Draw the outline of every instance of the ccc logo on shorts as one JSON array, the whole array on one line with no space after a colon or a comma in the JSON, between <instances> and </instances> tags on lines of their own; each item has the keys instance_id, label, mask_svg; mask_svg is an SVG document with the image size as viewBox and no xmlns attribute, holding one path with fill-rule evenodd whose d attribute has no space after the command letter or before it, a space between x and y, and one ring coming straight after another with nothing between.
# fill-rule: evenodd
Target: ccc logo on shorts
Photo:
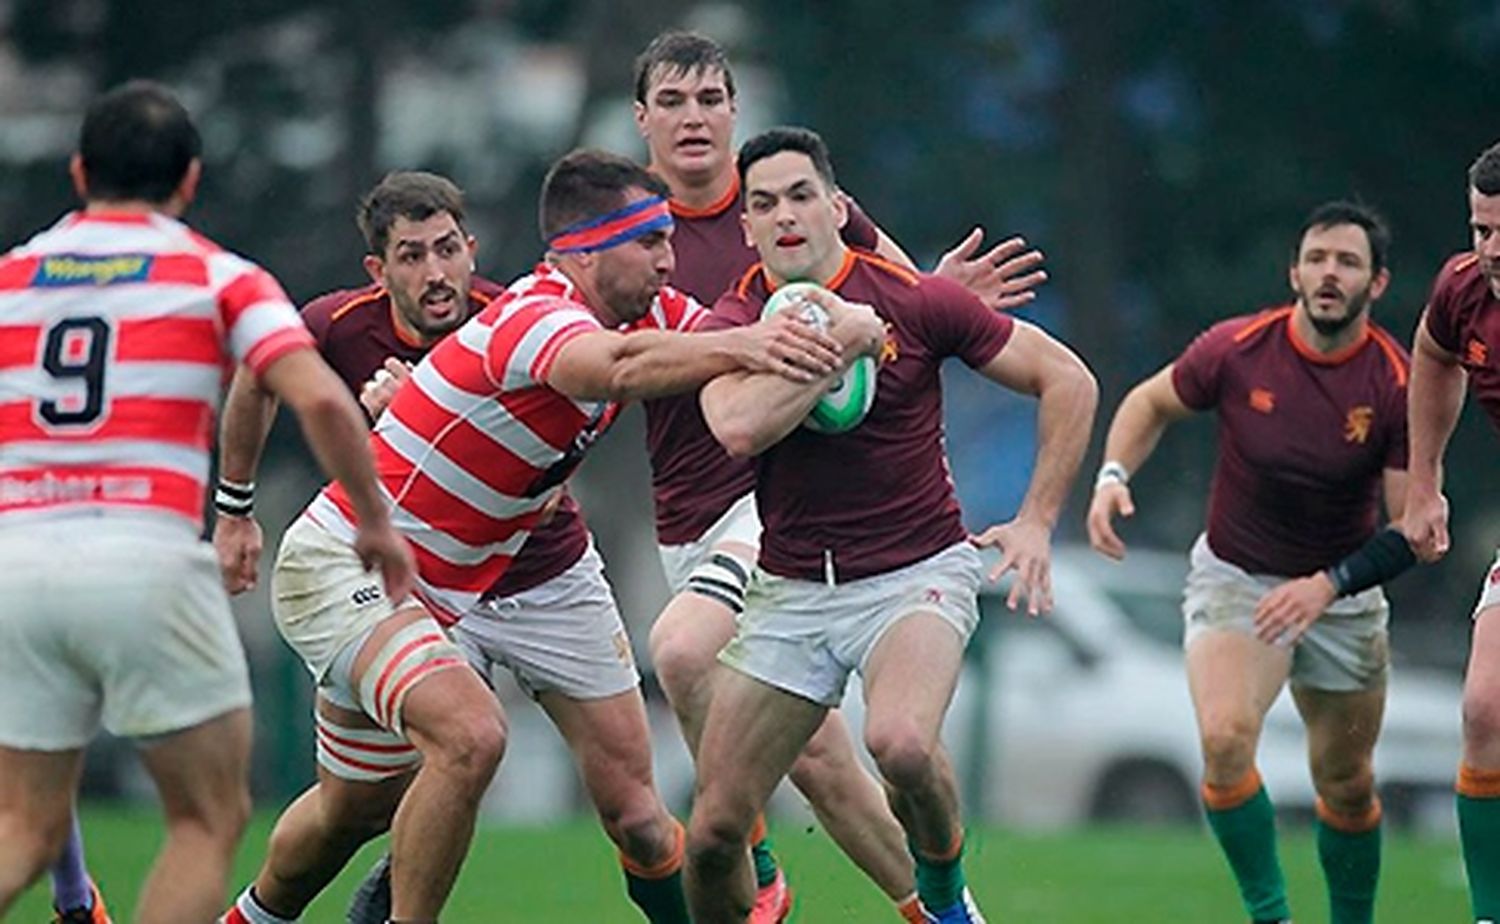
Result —
<instances>
[{"instance_id":1,"label":"ccc logo on shorts","mask_svg":"<svg viewBox=\"0 0 1500 924\"><path fill-rule=\"evenodd\" d=\"M364 606L375 602L381 599L382 595L380 588L375 585L366 585L355 590L351 595L351 601L356 606Z\"/></svg>"}]
</instances>

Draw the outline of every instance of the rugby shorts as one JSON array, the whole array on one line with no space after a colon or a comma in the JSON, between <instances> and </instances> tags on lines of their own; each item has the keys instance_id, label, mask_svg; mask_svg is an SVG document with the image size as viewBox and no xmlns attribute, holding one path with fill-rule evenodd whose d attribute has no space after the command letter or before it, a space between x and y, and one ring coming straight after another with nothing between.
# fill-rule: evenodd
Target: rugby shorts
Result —
<instances>
[{"instance_id":1,"label":"rugby shorts","mask_svg":"<svg viewBox=\"0 0 1500 924\"><path fill-rule=\"evenodd\" d=\"M466 613L450 632L472 666L488 679L496 667L508 668L529 696L552 690L574 700L602 699L636 688L640 682L629 640L612 590L605 577L602 559L592 544L568 570L536 587L507 597L486 599Z\"/></svg>"},{"instance_id":2,"label":"rugby shorts","mask_svg":"<svg viewBox=\"0 0 1500 924\"><path fill-rule=\"evenodd\" d=\"M824 705L835 708L843 698L849 673L864 670L871 653L891 627L908 616L933 612L949 624L966 644L979 622L977 598L984 572L981 556L966 540L919 561L886 573L837 584L780 577L757 569L751 581L745 611L738 622L738 632L719 655L721 663L767 684Z\"/></svg>"},{"instance_id":3,"label":"rugby shorts","mask_svg":"<svg viewBox=\"0 0 1500 924\"><path fill-rule=\"evenodd\" d=\"M1492 607L1500 607L1500 550L1497 550L1496 559L1487 572L1473 614L1473 618L1477 618L1480 613Z\"/></svg>"},{"instance_id":4,"label":"rugby shorts","mask_svg":"<svg viewBox=\"0 0 1500 924\"><path fill-rule=\"evenodd\" d=\"M758 550L761 528L753 493L747 493L736 501L708 530L691 542L672 545L659 545L658 549L669 590L675 595L688 588L695 571L708 562L714 550L725 543L734 543ZM747 572L753 565L753 553L749 562L742 562Z\"/></svg>"},{"instance_id":5,"label":"rugby shorts","mask_svg":"<svg viewBox=\"0 0 1500 924\"><path fill-rule=\"evenodd\" d=\"M0 530L0 744L17 749L68 750L84 747L101 726L117 736L143 738L179 732L252 703L246 663L212 548L181 523L147 514L136 516L82 512Z\"/></svg>"},{"instance_id":6,"label":"rugby shorts","mask_svg":"<svg viewBox=\"0 0 1500 924\"><path fill-rule=\"evenodd\" d=\"M1335 601L1300 638L1293 649L1289 677L1291 683L1315 690L1348 692L1372 689L1385 683L1389 672L1388 604L1381 588L1377 587ZM1215 555L1204 536L1200 534L1192 549L1183 605L1185 650L1208 631L1233 631L1254 635L1254 610L1262 597L1286 581L1286 577L1253 574Z\"/></svg>"}]
</instances>

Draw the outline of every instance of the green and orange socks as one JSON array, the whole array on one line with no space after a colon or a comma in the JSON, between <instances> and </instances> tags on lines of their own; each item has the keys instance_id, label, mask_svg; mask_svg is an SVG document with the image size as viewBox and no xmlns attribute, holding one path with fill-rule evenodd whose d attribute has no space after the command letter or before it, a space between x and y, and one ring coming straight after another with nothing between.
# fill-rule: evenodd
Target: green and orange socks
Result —
<instances>
[{"instance_id":1,"label":"green and orange socks","mask_svg":"<svg viewBox=\"0 0 1500 924\"><path fill-rule=\"evenodd\" d=\"M1244 905L1251 918L1257 920L1282 920L1290 917L1283 876L1277 853L1274 809L1257 770L1252 768L1242 779L1229 786L1202 785L1202 795L1208 820L1236 878Z\"/></svg>"},{"instance_id":2,"label":"green and orange socks","mask_svg":"<svg viewBox=\"0 0 1500 924\"><path fill-rule=\"evenodd\" d=\"M1381 807L1377 798L1367 811L1358 815L1344 815L1334 812L1320 797L1317 802L1317 847L1328 888L1331 924L1370 924L1374 916L1374 906L1381 859Z\"/></svg>"},{"instance_id":3,"label":"green and orange socks","mask_svg":"<svg viewBox=\"0 0 1500 924\"><path fill-rule=\"evenodd\" d=\"M759 813L756 818L750 837L750 848L757 889L762 889L774 884L779 868L771 844L764 815Z\"/></svg>"},{"instance_id":4,"label":"green and orange socks","mask_svg":"<svg viewBox=\"0 0 1500 924\"><path fill-rule=\"evenodd\" d=\"M962 866L962 859L964 840L961 831L947 850L936 856L929 856L918 850L914 844L910 845L915 864L917 891L921 905L936 913L953 907L962 901L966 883Z\"/></svg>"},{"instance_id":5,"label":"green and orange socks","mask_svg":"<svg viewBox=\"0 0 1500 924\"><path fill-rule=\"evenodd\" d=\"M1500 920L1500 770L1484 770L1463 764L1459 768L1456 800L1461 842L1474 915L1477 920Z\"/></svg>"},{"instance_id":6,"label":"green and orange socks","mask_svg":"<svg viewBox=\"0 0 1500 924\"><path fill-rule=\"evenodd\" d=\"M649 867L643 866L621 853L620 861L625 873L628 896L653 924L690 924L682 880L685 844L685 832L682 826L674 820L674 847L666 858Z\"/></svg>"}]
</instances>

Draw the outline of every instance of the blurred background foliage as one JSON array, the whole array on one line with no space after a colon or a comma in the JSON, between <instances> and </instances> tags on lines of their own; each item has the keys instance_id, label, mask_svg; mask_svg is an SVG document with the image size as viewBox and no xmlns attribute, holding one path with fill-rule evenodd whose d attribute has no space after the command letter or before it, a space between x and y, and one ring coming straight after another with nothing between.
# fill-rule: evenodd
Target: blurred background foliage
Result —
<instances>
[{"instance_id":1,"label":"blurred background foliage","mask_svg":"<svg viewBox=\"0 0 1500 924\"><path fill-rule=\"evenodd\" d=\"M298 301L363 281L353 207L385 170L421 167L446 173L466 188L482 272L504 281L525 270L541 250L534 225L535 193L548 162L579 143L645 155L630 117L632 58L659 30L680 25L704 30L728 46L741 92L740 136L778 121L811 124L828 138L844 186L925 266L977 223L994 239L1019 232L1046 252L1053 280L1028 314L1073 344L1095 368L1104 391L1090 472L1109 416L1128 386L1161 366L1211 321L1284 300L1291 240L1305 213L1324 199L1356 196L1383 210L1395 229L1392 287L1375 314L1408 343L1433 274L1447 254L1468 247L1464 170L1500 133L1493 107L1500 94L1500 8L1493 0L1118 0L946 0L939 2L608 0L298 0L0 0L0 244L14 245L73 205L64 167L83 107L94 93L129 77L152 76L176 87L199 119L206 143L207 176L191 219L203 232L271 268ZM1460 666L1478 579L1498 540L1493 433L1471 409L1448 456L1457 550L1447 563L1406 576L1394 589L1396 645L1410 659ZM638 414L586 466L577 486L640 641L664 593L654 560ZM1028 474L1031 409L955 375L950 393L950 446L972 528L1010 515ZM1179 427L1136 481L1140 516L1126 528L1129 541L1184 550L1202 524L1214 429L1206 420ZM269 544L318 482L284 420L261 484ZM304 690L305 682L271 632L260 595L241 605L258 675L282 677L275 689ZM273 723L303 723L305 701L262 695ZM1081 538L1088 472L1060 528L1061 538Z\"/></svg>"}]
</instances>

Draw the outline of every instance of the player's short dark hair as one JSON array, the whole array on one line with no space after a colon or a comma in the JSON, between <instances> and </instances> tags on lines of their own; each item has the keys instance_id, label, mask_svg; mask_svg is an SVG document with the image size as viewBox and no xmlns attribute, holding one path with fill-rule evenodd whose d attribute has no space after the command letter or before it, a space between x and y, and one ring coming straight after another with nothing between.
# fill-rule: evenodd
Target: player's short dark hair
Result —
<instances>
[{"instance_id":1,"label":"player's short dark hair","mask_svg":"<svg viewBox=\"0 0 1500 924\"><path fill-rule=\"evenodd\" d=\"M725 87L731 99L735 96L734 82L724 49L712 39L700 33L688 31L673 30L659 34L635 60L634 68L636 101L645 104L650 80L659 67L665 68L669 74L702 73L712 69L720 70L724 77Z\"/></svg>"},{"instance_id":2,"label":"player's short dark hair","mask_svg":"<svg viewBox=\"0 0 1500 924\"><path fill-rule=\"evenodd\" d=\"M1470 187L1481 194L1487 196L1500 195L1500 142L1497 142L1482 152L1469 168L1468 177Z\"/></svg>"},{"instance_id":3,"label":"player's short dark hair","mask_svg":"<svg viewBox=\"0 0 1500 924\"><path fill-rule=\"evenodd\" d=\"M665 199L670 197L670 189L664 181L631 159L603 151L585 149L572 151L554 163L544 179L540 197L539 226L543 241L549 241L564 229L579 222L595 218L625 206L627 190L638 188Z\"/></svg>"},{"instance_id":4,"label":"player's short dark hair","mask_svg":"<svg viewBox=\"0 0 1500 924\"><path fill-rule=\"evenodd\" d=\"M783 126L770 129L747 140L740 148L737 159L737 168L742 184L745 180L749 168L758 161L786 151L802 153L809 157L816 171L830 189L836 188L836 179L829 150L820 135L808 128Z\"/></svg>"},{"instance_id":5,"label":"player's short dark hair","mask_svg":"<svg viewBox=\"0 0 1500 924\"><path fill-rule=\"evenodd\" d=\"M398 171L387 174L361 201L356 212L356 222L372 254L383 255L389 243L390 231L398 217L419 222L441 213L449 213L461 229L466 231L463 192L455 183L443 176L422 171Z\"/></svg>"},{"instance_id":6,"label":"player's short dark hair","mask_svg":"<svg viewBox=\"0 0 1500 924\"><path fill-rule=\"evenodd\" d=\"M1365 231L1371 254L1372 272L1377 273L1386 268L1391 244L1391 232L1384 218L1371 207L1361 202L1344 200L1334 200L1315 207L1302 224L1293 247L1292 262L1296 263L1300 253L1301 243L1309 230L1348 224L1357 225Z\"/></svg>"},{"instance_id":7,"label":"player's short dark hair","mask_svg":"<svg viewBox=\"0 0 1500 924\"><path fill-rule=\"evenodd\" d=\"M135 79L105 92L88 106L81 128L79 148L86 180L86 197L92 201L143 201L161 205L171 198L194 160L201 156L202 140L188 112L174 94L160 83Z\"/></svg>"}]
</instances>

